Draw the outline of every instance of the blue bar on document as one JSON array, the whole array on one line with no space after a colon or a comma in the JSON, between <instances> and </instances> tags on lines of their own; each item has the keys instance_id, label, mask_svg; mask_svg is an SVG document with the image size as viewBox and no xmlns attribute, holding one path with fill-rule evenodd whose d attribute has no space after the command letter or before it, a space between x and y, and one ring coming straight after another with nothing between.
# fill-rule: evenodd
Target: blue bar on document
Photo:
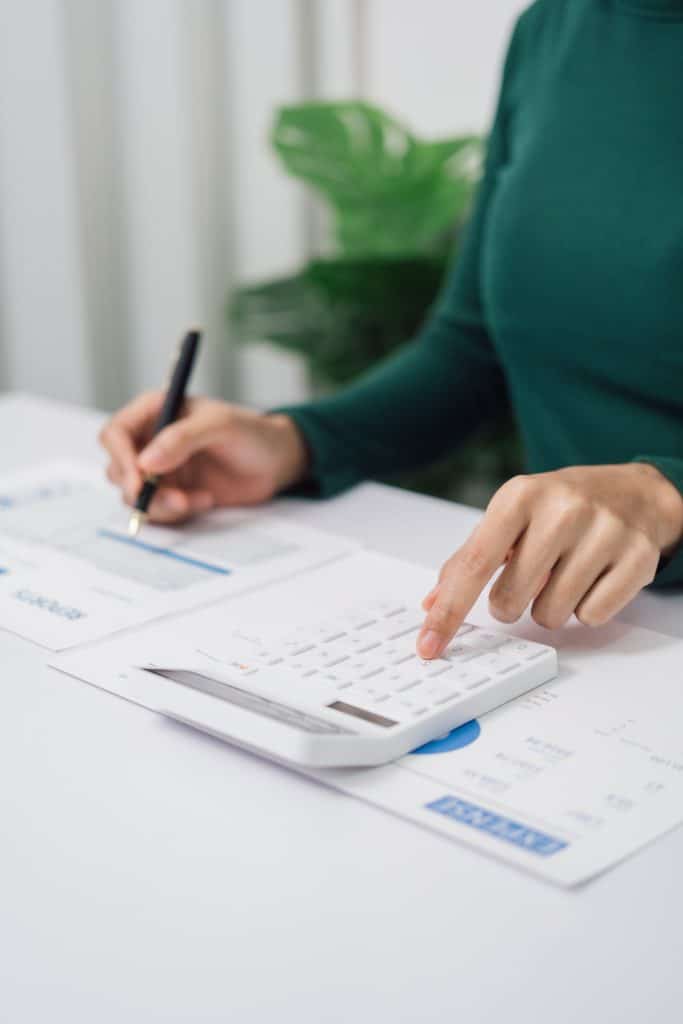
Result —
<instances>
[{"instance_id":1,"label":"blue bar on document","mask_svg":"<svg viewBox=\"0 0 683 1024\"><path fill-rule=\"evenodd\" d=\"M550 856L568 847L569 843L489 810L454 796L445 796L424 805L426 808L460 823L522 848L538 856Z\"/></svg>"},{"instance_id":2,"label":"blue bar on document","mask_svg":"<svg viewBox=\"0 0 683 1024\"><path fill-rule=\"evenodd\" d=\"M146 552L167 557L191 566L221 575L231 575L230 569L202 561L169 548L145 542L139 539L119 534L112 530L100 529L99 535L107 539L132 546Z\"/></svg>"}]
</instances>

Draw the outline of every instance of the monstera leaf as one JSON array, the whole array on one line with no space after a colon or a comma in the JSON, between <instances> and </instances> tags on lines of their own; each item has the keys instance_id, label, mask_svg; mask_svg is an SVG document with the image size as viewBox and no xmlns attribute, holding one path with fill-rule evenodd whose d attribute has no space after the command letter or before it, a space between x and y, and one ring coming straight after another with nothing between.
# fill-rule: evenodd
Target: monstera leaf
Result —
<instances>
[{"instance_id":1,"label":"monstera leaf","mask_svg":"<svg viewBox=\"0 0 683 1024\"><path fill-rule=\"evenodd\" d=\"M280 346L301 353L307 357L316 390L331 390L350 381L414 335L435 295L444 271L444 261L432 257L398 258L346 258L313 260L296 275L241 289L234 295L231 307L232 324L242 341L267 339Z\"/></svg>"},{"instance_id":2,"label":"monstera leaf","mask_svg":"<svg viewBox=\"0 0 683 1024\"><path fill-rule=\"evenodd\" d=\"M366 103L349 101L338 103L311 103L279 109L272 132L272 143L288 172L313 186L332 208L338 252L351 256L390 255L408 256L432 250L464 217L478 174L481 156L481 140L471 136L431 142L418 140L406 127L382 111Z\"/></svg>"}]
</instances>

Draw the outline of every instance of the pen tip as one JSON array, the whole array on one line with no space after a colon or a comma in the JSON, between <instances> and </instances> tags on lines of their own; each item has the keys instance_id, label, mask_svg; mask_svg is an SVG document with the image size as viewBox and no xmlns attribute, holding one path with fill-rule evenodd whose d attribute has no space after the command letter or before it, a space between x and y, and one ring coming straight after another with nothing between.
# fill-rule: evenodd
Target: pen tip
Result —
<instances>
[{"instance_id":1,"label":"pen tip","mask_svg":"<svg viewBox=\"0 0 683 1024\"><path fill-rule=\"evenodd\" d=\"M131 514L128 525L128 533L130 537L136 537L140 529L141 523L141 515L136 511Z\"/></svg>"}]
</instances>

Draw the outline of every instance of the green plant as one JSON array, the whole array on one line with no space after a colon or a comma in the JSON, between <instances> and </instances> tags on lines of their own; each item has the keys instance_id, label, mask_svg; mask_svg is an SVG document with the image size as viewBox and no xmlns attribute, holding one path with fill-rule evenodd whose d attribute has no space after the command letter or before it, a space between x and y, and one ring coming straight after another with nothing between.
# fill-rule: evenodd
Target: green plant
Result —
<instances>
[{"instance_id":1,"label":"green plant","mask_svg":"<svg viewBox=\"0 0 683 1024\"><path fill-rule=\"evenodd\" d=\"M285 169L317 192L331 218L332 253L314 258L292 276L237 289L231 300L230 314L235 333L241 341L267 340L305 356L314 389L319 393L344 385L414 336L436 295L449 261L457 251L457 239L479 175L483 145L475 135L436 141L422 141L387 113L364 102L309 103L281 108L275 117L270 140ZM455 458L424 474L413 475L402 482L434 493L464 496L463 487L477 466L486 465L485 478L491 477L491 487L516 468L505 429L503 443L488 437L482 464L482 450L471 444Z\"/></svg>"},{"instance_id":2,"label":"green plant","mask_svg":"<svg viewBox=\"0 0 683 1024\"><path fill-rule=\"evenodd\" d=\"M466 213L481 157L481 141L473 136L433 142L419 140L401 124L379 109L360 102L339 103L315 103L283 108L277 114L272 133L272 143L288 172L316 189L333 211L335 244L339 254L348 257L404 256L438 251L448 234Z\"/></svg>"}]
</instances>

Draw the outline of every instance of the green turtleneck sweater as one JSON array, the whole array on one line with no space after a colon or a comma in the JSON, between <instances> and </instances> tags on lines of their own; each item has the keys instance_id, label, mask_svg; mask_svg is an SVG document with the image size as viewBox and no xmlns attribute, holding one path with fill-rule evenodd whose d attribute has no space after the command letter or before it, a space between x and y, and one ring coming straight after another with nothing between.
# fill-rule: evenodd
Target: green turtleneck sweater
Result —
<instances>
[{"instance_id":1,"label":"green turtleneck sweater","mask_svg":"<svg viewBox=\"0 0 683 1024\"><path fill-rule=\"evenodd\" d=\"M311 447L314 478L321 494L331 494L361 479L422 465L452 450L497 410L507 390L522 433L529 472L542 472L570 465L649 461L683 491L683 0L539 0L520 17L509 48L484 176L456 265L424 327L414 341L348 389L326 399L284 410L295 420ZM658 573L658 583L683 582L683 555L681 551Z\"/></svg>"}]
</instances>

